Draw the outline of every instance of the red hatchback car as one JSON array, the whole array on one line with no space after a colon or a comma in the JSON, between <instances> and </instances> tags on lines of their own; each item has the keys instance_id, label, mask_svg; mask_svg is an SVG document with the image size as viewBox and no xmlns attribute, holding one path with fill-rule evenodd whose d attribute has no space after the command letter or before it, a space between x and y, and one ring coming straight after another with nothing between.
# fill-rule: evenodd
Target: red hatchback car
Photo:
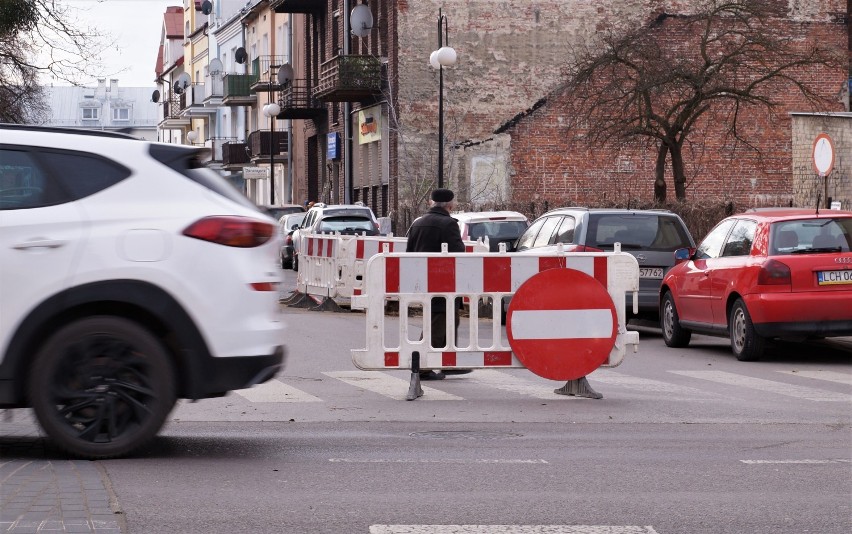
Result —
<instances>
[{"instance_id":1,"label":"red hatchback car","mask_svg":"<svg viewBox=\"0 0 852 534\"><path fill-rule=\"evenodd\" d=\"M852 211L777 209L756 210L728 217L711 230L696 249L679 249L675 254L677 263L664 277L660 292L660 313L663 336L668 347L686 347L693 332L730 337L733 353L741 362L760 359L766 339L847 336L852 333Z\"/></svg>"}]
</instances>

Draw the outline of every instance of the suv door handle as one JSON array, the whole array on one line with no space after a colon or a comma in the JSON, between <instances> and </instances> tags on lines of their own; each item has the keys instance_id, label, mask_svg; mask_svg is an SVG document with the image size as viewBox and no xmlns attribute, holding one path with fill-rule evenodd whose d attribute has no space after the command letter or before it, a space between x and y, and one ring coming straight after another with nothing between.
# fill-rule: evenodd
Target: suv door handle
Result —
<instances>
[{"instance_id":1,"label":"suv door handle","mask_svg":"<svg viewBox=\"0 0 852 534\"><path fill-rule=\"evenodd\" d=\"M53 240L42 238L38 238L26 242L13 245L13 248L17 250L25 250L37 248L45 248L54 249L65 245L68 241L57 240Z\"/></svg>"}]
</instances>

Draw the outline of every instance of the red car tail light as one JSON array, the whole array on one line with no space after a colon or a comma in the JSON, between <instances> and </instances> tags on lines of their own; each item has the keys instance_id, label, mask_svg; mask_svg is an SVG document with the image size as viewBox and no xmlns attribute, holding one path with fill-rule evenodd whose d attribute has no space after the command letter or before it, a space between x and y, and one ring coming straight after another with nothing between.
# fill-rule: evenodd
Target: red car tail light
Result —
<instances>
[{"instance_id":1,"label":"red car tail light","mask_svg":"<svg viewBox=\"0 0 852 534\"><path fill-rule=\"evenodd\" d=\"M275 225L249 218L234 216L213 216L200 219L185 229L183 235L194 238L231 247L248 248L256 247L268 242L273 236L276 229Z\"/></svg>"},{"instance_id":2,"label":"red car tail light","mask_svg":"<svg viewBox=\"0 0 852 534\"><path fill-rule=\"evenodd\" d=\"M787 265L779 261L773 259L766 262L761 268L758 275L758 285L792 285L791 270Z\"/></svg>"}]
</instances>

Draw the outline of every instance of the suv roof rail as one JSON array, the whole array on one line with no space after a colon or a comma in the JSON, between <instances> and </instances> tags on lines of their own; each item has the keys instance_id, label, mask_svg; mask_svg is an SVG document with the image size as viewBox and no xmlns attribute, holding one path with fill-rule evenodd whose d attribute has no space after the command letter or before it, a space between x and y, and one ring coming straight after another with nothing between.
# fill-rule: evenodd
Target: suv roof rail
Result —
<instances>
[{"instance_id":1,"label":"suv roof rail","mask_svg":"<svg viewBox=\"0 0 852 534\"><path fill-rule=\"evenodd\" d=\"M123 131L107 130L96 130L85 128L76 128L49 126L26 124L0 123L0 129L33 131L57 133L83 135L101 137L106 137L128 139L139 140L141 139Z\"/></svg>"}]
</instances>

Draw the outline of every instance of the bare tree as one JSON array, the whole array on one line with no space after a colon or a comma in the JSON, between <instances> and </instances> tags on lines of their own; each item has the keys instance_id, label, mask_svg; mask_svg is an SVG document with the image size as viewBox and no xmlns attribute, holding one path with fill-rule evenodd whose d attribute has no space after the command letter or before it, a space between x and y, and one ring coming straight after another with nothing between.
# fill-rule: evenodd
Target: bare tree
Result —
<instances>
[{"instance_id":1,"label":"bare tree","mask_svg":"<svg viewBox=\"0 0 852 534\"><path fill-rule=\"evenodd\" d=\"M800 36L778 30L784 14L776 0L703 0L692 14L686 15L659 14L655 20L636 29L604 37L602 41L578 54L577 59L566 68L568 105L579 125L588 129L589 140L595 142L621 143L643 139L657 150L654 189L655 200L663 202L666 198L665 171L669 158L677 200L685 200L687 179L684 166L684 145L702 117L714 113L731 139L757 150L741 132L745 111L759 107L771 115L780 103L777 97L794 92L801 94L814 109L826 109L833 103L807 82L806 73L822 67L839 68L842 64L839 55L815 42L803 41Z\"/></svg>"},{"instance_id":2,"label":"bare tree","mask_svg":"<svg viewBox=\"0 0 852 534\"><path fill-rule=\"evenodd\" d=\"M66 5L60 0L1 0L0 5L0 121L18 123L35 121L47 111L42 86L45 78L51 77L59 81L76 84L99 74L98 56L105 47L110 45L98 31L81 23L77 10Z\"/></svg>"}]
</instances>

